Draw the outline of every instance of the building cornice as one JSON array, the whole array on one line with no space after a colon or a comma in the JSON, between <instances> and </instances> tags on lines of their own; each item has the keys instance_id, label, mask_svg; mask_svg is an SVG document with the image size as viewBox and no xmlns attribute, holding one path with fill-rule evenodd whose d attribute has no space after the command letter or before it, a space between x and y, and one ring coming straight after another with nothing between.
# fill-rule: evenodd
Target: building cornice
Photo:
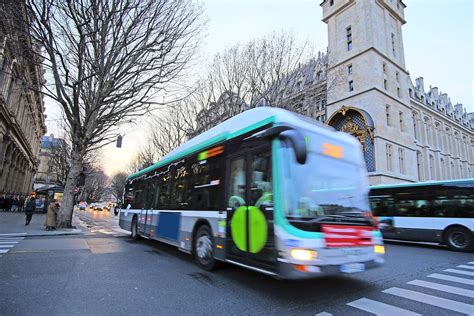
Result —
<instances>
[{"instance_id":1,"label":"building cornice","mask_svg":"<svg viewBox=\"0 0 474 316\"><path fill-rule=\"evenodd\" d=\"M333 104L341 102L354 97L374 90L379 92L396 102L404 106L411 111L412 107L406 104L399 99L396 98L392 96L385 91L376 87L371 87L373 88L366 89L343 98L337 100L330 103L327 103L327 106L333 105Z\"/></svg>"},{"instance_id":2,"label":"building cornice","mask_svg":"<svg viewBox=\"0 0 474 316\"><path fill-rule=\"evenodd\" d=\"M410 75L408 71L396 63L390 58L375 47L371 46L371 47L365 49L357 53L346 58L340 62L329 67L328 66L327 72L346 63L351 60L372 50L373 51L382 57L387 61L399 69L400 71L409 76Z\"/></svg>"},{"instance_id":3,"label":"building cornice","mask_svg":"<svg viewBox=\"0 0 474 316\"><path fill-rule=\"evenodd\" d=\"M443 121L443 120L464 130L472 137L474 137L474 131L467 127L459 123L459 122L448 116L444 115L444 113L437 111L434 109L421 102L415 98L410 96L410 101L414 103L418 106L427 111L433 116L437 119Z\"/></svg>"}]
</instances>

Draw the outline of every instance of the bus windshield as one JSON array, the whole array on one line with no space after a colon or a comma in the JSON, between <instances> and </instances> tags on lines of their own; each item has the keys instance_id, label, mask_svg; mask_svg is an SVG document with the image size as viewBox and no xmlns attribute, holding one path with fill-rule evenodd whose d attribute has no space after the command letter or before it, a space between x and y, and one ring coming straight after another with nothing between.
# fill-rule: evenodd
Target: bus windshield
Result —
<instances>
[{"instance_id":1,"label":"bus windshield","mask_svg":"<svg viewBox=\"0 0 474 316\"><path fill-rule=\"evenodd\" d=\"M295 159L291 148L281 148L283 171L282 191L284 208L286 215L289 219L310 220L320 217L337 216L359 216L370 211L367 195L368 185L362 167L353 162L333 158L309 151L306 164L298 164Z\"/></svg>"}]
</instances>

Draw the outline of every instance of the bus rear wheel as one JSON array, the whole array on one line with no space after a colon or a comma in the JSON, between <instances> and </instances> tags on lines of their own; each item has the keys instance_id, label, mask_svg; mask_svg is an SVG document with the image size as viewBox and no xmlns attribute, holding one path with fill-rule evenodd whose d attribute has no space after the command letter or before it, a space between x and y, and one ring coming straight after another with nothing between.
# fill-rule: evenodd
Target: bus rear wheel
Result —
<instances>
[{"instance_id":1,"label":"bus rear wheel","mask_svg":"<svg viewBox=\"0 0 474 316\"><path fill-rule=\"evenodd\" d=\"M469 230L462 227L452 227L446 231L445 238L445 242L450 249L455 251L466 252L473 250L474 246L474 241L473 234Z\"/></svg>"},{"instance_id":2,"label":"bus rear wheel","mask_svg":"<svg viewBox=\"0 0 474 316\"><path fill-rule=\"evenodd\" d=\"M193 240L193 251L196 263L199 266L205 270L209 271L213 270L216 266L216 260L214 256L214 239L210 227L206 225L203 225L199 227Z\"/></svg>"},{"instance_id":3,"label":"bus rear wheel","mask_svg":"<svg viewBox=\"0 0 474 316\"><path fill-rule=\"evenodd\" d=\"M140 237L138 233L138 223L137 218L135 215L132 220L131 227L131 238L134 240L138 240Z\"/></svg>"}]
</instances>

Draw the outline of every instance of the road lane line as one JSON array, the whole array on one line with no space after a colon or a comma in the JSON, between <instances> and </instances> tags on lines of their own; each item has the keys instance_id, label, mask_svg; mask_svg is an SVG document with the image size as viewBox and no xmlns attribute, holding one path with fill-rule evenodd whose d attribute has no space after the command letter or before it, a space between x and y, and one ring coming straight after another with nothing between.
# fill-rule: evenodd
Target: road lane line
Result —
<instances>
[{"instance_id":1,"label":"road lane line","mask_svg":"<svg viewBox=\"0 0 474 316\"><path fill-rule=\"evenodd\" d=\"M458 277L447 275L435 273L427 276L428 277L444 280L461 283L463 284L474 285L474 280L465 278Z\"/></svg>"},{"instance_id":2,"label":"road lane line","mask_svg":"<svg viewBox=\"0 0 474 316\"><path fill-rule=\"evenodd\" d=\"M474 276L474 272L468 271L459 270L455 269L448 269L444 270L444 271L452 273L462 274L463 275Z\"/></svg>"},{"instance_id":3,"label":"road lane line","mask_svg":"<svg viewBox=\"0 0 474 316\"><path fill-rule=\"evenodd\" d=\"M474 298L474 291L472 290L465 289L446 285L427 281L418 280L414 280L406 283L409 284L418 286L432 289L450 293L464 296Z\"/></svg>"},{"instance_id":4,"label":"road lane line","mask_svg":"<svg viewBox=\"0 0 474 316\"><path fill-rule=\"evenodd\" d=\"M6 253L11 249L0 249L0 253Z\"/></svg>"},{"instance_id":5,"label":"road lane line","mask_svg":"<svg viewBox=\"0 0 474 316\"><path fill-rule=\"evenodd\" d=\"M365 298L361 298L361 299L345 304L364 311L378 315L386 315L391 316L389 315L398 316L396 315L405 316L409 316L422 315L417 313L391 305L383 303L373 300Z\"/></svg>"},{"instance_id":6,"label":"road lane line","mask_svg":"<svg viewBox=\"0 0 474 316\"><path fill-rule=\"evenodd\" d=\"M474 266L463 265L459 265L456 267L461 268L470 269L474 270Z\"/></svg>"},{"instance_id":7,"label":"road lane line","mask_svg":"<svg viewBox=\"0 0 474 316\"><path fill-rule=\"evenodd\" d=\"M3 244L16 244L19 242L17 241L7 241L9 242L5 241L0 241L0 245Z\"/></svg>"},{"instance_id":8,"label":"road lane line","mask_svg":"<svg viewBox=\"0 0 474 316\"><path fill-rule=\"evenodd\" d=\"M472 305L460 302L439 297L418 292L395 287L393 287L381 292L405 298L419 302L458 312L470 315L474 314L474 305Z\"/></svg>"},{"instance_id":9,"label":"road lane line","mask_svg":"<svg viewBox=\"0 0 474 316\"><path fill-rule=\"evenodd\" d=\"M0 248L11 248L15 246L16 245L0 245Z\"/></svg>"}]
</instances>

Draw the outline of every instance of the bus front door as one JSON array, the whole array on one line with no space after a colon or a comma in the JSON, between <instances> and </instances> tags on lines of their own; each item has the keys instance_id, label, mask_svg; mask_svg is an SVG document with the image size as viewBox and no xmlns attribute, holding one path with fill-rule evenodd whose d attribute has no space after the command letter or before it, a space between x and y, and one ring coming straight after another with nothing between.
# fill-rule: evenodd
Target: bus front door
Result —
<instances>
[{"instance_id":1,"label":"bus front door","mask_svg":"<svg viewBox=\"0 0 474 316\"><path fill-rule=\"evenodd\" d=\"M227 161L227 188L226 197L227 223L226 258L231 261L235 261L239 263L273 272L276 268L277 256L274 235L273 200L271 151L269 146L251 149L246 152L230 156Z\"/></svg>"}]
</instances>

